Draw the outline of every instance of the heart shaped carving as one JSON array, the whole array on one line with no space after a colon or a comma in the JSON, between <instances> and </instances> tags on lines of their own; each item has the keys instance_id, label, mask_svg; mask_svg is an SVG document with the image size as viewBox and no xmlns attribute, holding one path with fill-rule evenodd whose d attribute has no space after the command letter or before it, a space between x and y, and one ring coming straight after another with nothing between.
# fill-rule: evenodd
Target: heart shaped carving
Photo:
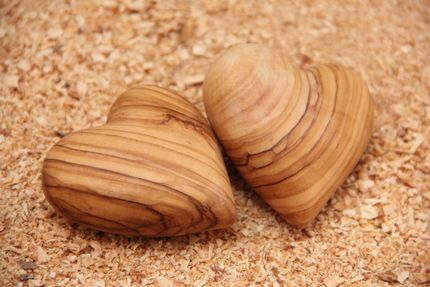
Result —
<instances>
[{"instance_id":1,"label":"heart shaped carving","mask_svg":"<svg viewBox=\"0 0 430 287\"><path fill-rule=\"evenodd\" d=\"M227 227L235 221L234 199L220 149L211 130L202 114L184 98L167 90L152 86L129 89L117 99L109 113L107 123L101 127L91 128L69 134L54 145L47 155L43 165L43 184L46 198L56 210L71 220L95 229L124 235L171 236Z\"/></svg>"},{"instance_id":2,"label":"heart shaped carving","mask_svg":"<svg viewBox=\"0 0 430 287\"><path fill-rule=\"evenodd\" d=\"M373 117L373 103L366 86L358 74L349 69L334 65L322 65L305 70L293 66L280 55L269 49L255 44L242 44L229 49L213 63L204 81L204 104L210 122L227 153L241 174L262 198L291 224L300 227L305 227L314 219L331 196L351 172L366 149L372 133Z\"/></svg>"}]
</instances>

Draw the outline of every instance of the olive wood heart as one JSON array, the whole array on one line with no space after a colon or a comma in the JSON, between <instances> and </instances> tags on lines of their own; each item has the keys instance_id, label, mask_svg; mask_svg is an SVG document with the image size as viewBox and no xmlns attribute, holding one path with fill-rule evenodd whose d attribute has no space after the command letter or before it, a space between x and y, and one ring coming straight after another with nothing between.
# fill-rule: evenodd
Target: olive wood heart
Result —
<instances>
[{"instance_id":1,"label":"olive wood heart","mask_svg":"<svg viewBox=\"0 0 430 287\"><path fill-rule=\"evenodd\" d=\"M351 172L366 149L372 133L373 117L373 103L366 86L358 74L349 69L334 65L320 65L311 69L303 70L295 67L278 54L267 48L254 44L242 44L229 49L212 64L204 81L204 103L210 123L232 161L242 175L264 200L290 223L298 227L305 227L316 217L329 198L342 183Z\"/></svg>"},{"instance_id":2,"label":"olive wood heart","mask_svg":"<svg viewBox=\"0 0 430 287\"><path fill-rule=\"evenodd\" d=\"M91 128L69 134L54 145L47 155L43 165L43 184L46 197L53 207L72 221L99 230L126 235L169 236L198 232L204 230L224 228L232 224L235 219L234 201L230 184L219 147L213 134L202 114L185 99L167 90L152 86L129 89L117 99L109 113L107 123L101 127Z\"/></svg>"}]
</instances>

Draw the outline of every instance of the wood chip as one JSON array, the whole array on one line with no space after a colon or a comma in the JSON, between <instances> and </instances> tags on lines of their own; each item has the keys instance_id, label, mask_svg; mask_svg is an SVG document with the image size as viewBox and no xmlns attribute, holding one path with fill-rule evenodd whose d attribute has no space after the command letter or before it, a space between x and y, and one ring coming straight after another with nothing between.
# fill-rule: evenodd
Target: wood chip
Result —
<instances>
[{"instance_id":1,"label":"wood chip","mask_svg":"<svg viewBox=\"0 0 430 287\"><path fill-rule=\"evenodd\" d=\"M324 279L324 285L327 287L336 287L341 284L344 280L338 276L334 275L335 276L330 276Z\"/></svg>"},{"instance_id":2,"label":"wood chip","mask_svg":"<svg viewBox=\"0 0 430 287\"><path fill-rule=\"evenodd\" d=\"M18 86L19 76L15 75L4 75L3 80L3 82L6 87L13 88L17 88Z\"/></svg>"},{"instance_id":3,"label":"wood chip","mask_svg":"<svg viewBox=\"0 0 430 287\"><path fill-rule=\"evenodd\" d=\"M392 283L399 283L401 284L405 283L409 276L409 272L407 271L403 271L395 272L391 270L389 270L378 274L378 276L381 280Z\"/></svg>"},{"instance_id":4,"label":"wood chip","mask_svg":"<svg viewBox=\"0 0 430 287\"><path fill-rule=\"evenodd\" d=\"M102 248L99 242L93 240L91 241L90 241L89 245L93 248L94 252L92 253L96 256L99 256L102 252Z\"/></svg>"},{"instance_id":5,"label":"wood chip","mask_svg":"<svg viewBox=\"0 0 430 287\"><path fill-rule=\"evenodd\" d=\"M30 70L31 68L29 61L25 59L23 59L18 62L17 67L24 72L26 72Z\"/></svg>"},{"instance_id":6,"label":"wood chip","mask_svg":"<svg viewBox=\"0 0 430 287\"><path fill-rule=\"evenodd\" d=\"M397 276L393 271L389 270L390 271L387 271L380 273L377 275L381 280L392 283L396 283L397 281Z\"/></svg>"},{"instance_id":7,"label":"wood chip","mask_svg":"<svg viewBox=\"0 0 430 287\"><path fill-rule=\"evenodd\" d=\"M105 287L106 285L105 281L103 280L99 280L95 281L92 285L92 286L97 287Z\"/></svg>"},{"instance_id":8,"label":"wood chip","mask_svg":"<svg viewBox=\"0 0 430 287\"><path fill-rule=\"evenodd\" d=\"M77 92L80 97L85 97L85 96L87 93L87 89L88 89L86 84L85 83L80 81L80 82L77 83Z\"/></svg>"},{"instance_id":9,"label":"wood chip","mask_svg":"<svg viewBox=\"0 0 430 287\"><path fill-rule=\"evenodd\" d=\"M361 207L361 217L365 219L371 220L372 219L376 219L374 218L378 217L378 209L374 206L370 205L366 205Z\"/></svg>"},{"instance_id":10,"label":"wood chip","mask_svg":"<svg viewBox=\"0 0 430 287\"><path fill-rule=\"evenodd\" d=\"M27 274L22 274L19 276L19 280L22 281L26 281L30 280L34 278L33 274L29 274L25 273Z\"/></svg>"},{"instance_id":11,"label":"wood chip","mask_svg":"<svg viewBox=\"0 0 430 287\"><path fill-rule=\"evenodd\" d=\"M407 271L403 271L397 274L397 281L401 284L402 284L407 280L409 276L409 272Z\"/></svg>"},{"instance_id":12,"label":"wood chip","mask_svg":"<svg viewBox=\"0 0 430 287\"><path fill-rule=\"evenodd\" d=\"M180 31L180 35L179 39L180 43L184 44L191 39L195 30L195 24L193 19L188 19L182 26Z\"/></svg>"},{"instance_id":13,"label":"wood chip","mask_svg":"<svg viewBox=\"0 0 430 287\"><path fill-rule=\"evenodd\" d=\"M93 61L98 63L102 63L106 61L106 57L103 54L99 53L93 53L92 56Z\"/></svg>"},{"instance_id":14,"label":"wood chip","mask_svg":"<svg viewBox=\"0 0 430 287\"><path fill-rule=\"evenodd\" d=\"M430 268L429 270L420 272L415 273L413 277L414 281L418 284L426 284L430 283Z\"/></svg>"},{"instance_id":15,"label":"wood chip","mask_svg":"<svg viewBox=\"0 0 430 287\"><path fill-rule=\"evenodd\" d=\"M168 279L164 277L160 277L159 279L158 277L158 283L160 287L170 287L174 286L172 282Z\"/></svg>"},{"instance_id":16,"label":"wood chip","mask_svg":"<svg viewBox=\"0 0 430 287\"><path fill-rule=\"evenodd\" d=\"M36 252L37 262L41 264L48 262L50 258L49 256L42 247L38 246L36 249Z\"/></svg>"},{"instance_id":17,"label":"wood chip","mask_svg":"<svg viewBox=\"0 0 430 287\"><path fill-rule=\"evenodd\" d=\"M206 49L206 47L204 45L198 44L194 46L193 45L192 51L194 55L199 56L205 55Z\"/></svg>"},{"instance_id":18,"label":"wood chip","mask_svg":"<svg viewBox=\"0 0 430 287\"><path fill-rule=\"evenodd\" d=\"M204 77L204 75L202 74L200 75L196 75L192 76L184 77L184 82L187 86L196 85L203 83Z\"/></svg>"},{"instance_id":19,"label":"wood chip","mask_svg":"<svg viewBox=\"0 0 430 287\"><path fill-rule=\"evenodd\" d=\"M375 185L373 181L371 180L359 180L358 183L359 188L361 192L367 192Z\"/></svg>"},{"instance_id":20,"label":"wood chip","mask_svg":"<svg viewBox=\"0 0 430 287\"><path fill-rule=\"evenodd\" d=\"M352 283L362 281L365 277L363 275L359 274L355 276L349 281Z\"/></svg>"},{"instance_id":21,"label":"wood chip","mask_svg":"<svg viewBox=\"0 0 430 287\"><path fill-rule=\"evenodd\" d=\"M59 38L63 33L64 32L60 29L56 28L52 29L49 29L47 33L49 38L54 39Z\"/></svg>"},{"instance_id":22,"label":"wood chip","mask_svg":"<svg viewBox=\"0 0 430 287\"><path fill-rule=\"evenodd\" d=\"M38 266L37 264L32 261L22 261L20 262L19 263L20 267L25 270L32 270L37 268Z\"/></svg>"},{"instance_id":23,"label":"wood chip","mask_svg":"<svg viewBox=\"0 0 430 287\"><path fill-rule=\"evenodd\" d=\"M414 142L410 149L410 154L415 154L417 150L424 142L426 138L423 134L417 134L416 133Z\"/></svg>"},{"instance_id":24,"label":"wood chip","mask_svg":"<svg viewBox=\"0 0 430 287\"><path fill-rule=\"evenodd\" d=\"M347 210L343 210L342 213L347 216L353 218L355 217L357 213L356 210L357 209L345 209Z\"/></svg>"}]
</instances>

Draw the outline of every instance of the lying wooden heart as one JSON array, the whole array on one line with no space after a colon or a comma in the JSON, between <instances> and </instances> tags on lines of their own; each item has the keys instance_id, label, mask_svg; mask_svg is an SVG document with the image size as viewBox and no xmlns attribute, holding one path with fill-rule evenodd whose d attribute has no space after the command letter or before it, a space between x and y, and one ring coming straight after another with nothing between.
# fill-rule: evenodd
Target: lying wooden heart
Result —
<instances>
[{"instance_id":1,"label":"lying wooden heart","mask_svg":"<svg viewBox=\"0 0 430 287\"><path fill-rule=\"evenodd\" d=\"M128 235L163 236L180 235L204 230L224 228L232 224L235 219L234 201L230 184L219 147L213 134L202 114L182 97L164 89L153 86L129 89L116 100L109 113L107 123L100 127L87 129L69 134L57 143L47 154L43 167L43 183L46 197L55 209L73 221L98 230Z\"/></svg>"},{"instance_id":2,"label":"lying wooden heart","mask_svg":"<svg viewBox=\"0 0 430 287\"><path fill-rule=\"evenodd\" d=\"M371 137L373 121L373 103L366 86L358 74L348 69L333 65L322 65L306 70L296 68L270 49L253 44L244 44L232 48L219 57L211 67L204 81L204 102L209 120L230 158L243 176L262 198L290 223L298 227L305 227L314 219L331 196L351 172L365 150Z\"/></svg>"}]
</instances>

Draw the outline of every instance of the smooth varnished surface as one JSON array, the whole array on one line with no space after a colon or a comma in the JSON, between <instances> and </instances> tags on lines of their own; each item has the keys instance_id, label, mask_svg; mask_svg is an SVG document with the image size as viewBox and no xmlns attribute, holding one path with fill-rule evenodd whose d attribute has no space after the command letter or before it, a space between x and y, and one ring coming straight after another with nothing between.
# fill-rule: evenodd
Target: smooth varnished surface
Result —
<instances>
[{"instance_id":1,"label":"smooth varnished surface","mask_svg":"<svg viewBox=\"0 0 430 287\"><path fill-rule=\"evenodd\" d=\"M253 44L243 44L230 49L220 56L211 67L204 81L204 101L209 120L230 158L243 176L265 201L293 225L303 227L309 224L318 214L329 198L351 172L366 149L372 133L373 103L366 86L358 74L349 69L334 65L322 65L306 70L296 68L279 55L267 48Z\"/></svg>"},{"instance_id":2,"label":"smooth varnished surface","mask_svg":"<svg viewBox=\"0 0 430 287\"><path fill-rule=\"evenodd\" d=\"M229 181L221 155L214 136L200 112L182 97L167 90L152 86L130 89L119 97L110 110L107 123L101 127L91 128L69 134L56 144L47 154L43 168L43 183L46 197L55 209L73 221L98 230L128 235L161 236L171 236L227 227L233 223L235 218L234 202Z\"/></svg>"}]
</instances>

